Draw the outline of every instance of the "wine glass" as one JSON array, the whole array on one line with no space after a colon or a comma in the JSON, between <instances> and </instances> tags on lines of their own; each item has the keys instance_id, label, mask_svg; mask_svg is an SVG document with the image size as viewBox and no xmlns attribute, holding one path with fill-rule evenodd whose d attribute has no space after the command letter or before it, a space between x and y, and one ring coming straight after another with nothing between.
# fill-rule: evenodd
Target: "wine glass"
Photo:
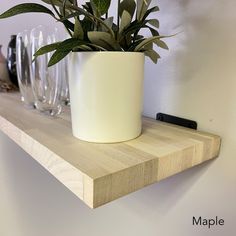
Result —
<instances>
[{"instance_id":1,"label":"wine glass","mask_svg":"<svg viewBox=\"0 0 236 236\"><path fill-rule=\"evenodd\" d=\"M62 82L62 86L61 99L64 105L70 105L69 90L68 72L68 56L63 59L63 60L59 62L60 72L60 74Z\"/></svg>"},{"instance_id":2,"label":"wine glass","mask_svg":"<svg viewBox=\"0 0 236 236\"><path fill-rule=\"evenodd\" d=\"M70 105L69 90L68 70L69 57L70 56L67 56L59 62L60 74L62 81L62 88L61 99L63 104L66 105ZM67 32L66 32L63 27L63 31L61 28L61 30L57 29L56 34L56 41L63 41L69 38L70 38Z\"/></svg>"},{"instance_id":3,"label":"wine glass","mask_svg":"<svg viewBox=\"0 0 236 236\"><path fill-rule=\"evenodd\" d=\"M19 87L21 95L21 99L24 103L27 108L34 108L34 101L35 101L32 89L31 83L31 79L30 68L32 60L30 48L30 38L29 31L25 30L17 35L16 42L16 59L17 75Z\"/></svg>"},{"instance_id":4,"label":"wine glass","mask_svg":"<svg viewBox=\"0 0 236 236\"><path fill-rule=\"evenodd\" d=\"M62 81L62 77L60 76L59 63L51 67L47 66L51 56L52 56L52 53L48 53L43 55L36 58L33 62L31 66L31 75L33 91L35 98L35 104L37 109L41 112L48 115L54 116L60 114L61 110L61 101ZM57 34L56 30L49 32L45 26L39 26L31 31L31 36L30 34L31 42L31 52L33 56L39 48L48 44L54 43L56 40L56 34Z\"/></svg>"}]
</instances>

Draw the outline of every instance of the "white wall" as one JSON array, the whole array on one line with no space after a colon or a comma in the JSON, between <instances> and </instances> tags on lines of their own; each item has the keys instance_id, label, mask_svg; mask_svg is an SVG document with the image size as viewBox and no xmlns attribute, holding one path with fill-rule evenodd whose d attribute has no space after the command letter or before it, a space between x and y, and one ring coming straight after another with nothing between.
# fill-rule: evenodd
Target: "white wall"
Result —
<instances>
[{"instance_id":1,"label":"white wall","mask_svg":"<svg viewBox=\"0 0 236 236\"><path fill-rule=\"evenodd\" d=\"M143 189L95 210L90 210L77 198L52 177L17 146L4 135L0 133L0 235L7 236L89 236L93 235L100 236L144 236L165 236L224 235L231 236L235 235L236 200L236 138L235 134L236 128L235 90L236 86L236 62L235 58L236 52L236 17L235 12L236 4L234 0L221 1L217 0L158 0L162 12L157 14L162 24L161 32L167 34L183 31L179 35L168 40L170 48L169 52L161 52L163 58L158 65L154 65L148 61L146 65L145 94L144 113L149 116L154 117L156 112L164 112L193 119L199 122L199 129L213 132L222 136L223 142L220 158ZM32 27L43 22L49 22L45 16L38 17L34 16L33 21L29 16L17 17L0 22L0 40L5 45L10 34L23 29ZM217 216L225 219L225 226L211 229L192 227L191 222L193 216L213 217ZM1 0L1 11L14 4L22 1L13 1Z\"/></svg>"}]
</instances>

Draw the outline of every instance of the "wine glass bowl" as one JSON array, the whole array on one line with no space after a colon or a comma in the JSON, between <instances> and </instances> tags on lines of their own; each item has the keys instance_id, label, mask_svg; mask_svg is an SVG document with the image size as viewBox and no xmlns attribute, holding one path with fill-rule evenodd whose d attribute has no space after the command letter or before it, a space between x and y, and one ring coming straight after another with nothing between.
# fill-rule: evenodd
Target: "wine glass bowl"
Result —
<instances>
[{"instance_id":1,"label":"wine glass bowl","mask_svg":"<svg viewBox=\"0 0 236 236\"><path fill-rule=\"evenodd\" d=\"M47 66L51 56L52 56L52 53L48 53L38 57L33 60L31 67L31 71L32 87L35 99L35 105L38 110L43 113L49 115L54 116L60 114L62 109L61 104L62 79L59 72L59 63L51 67ZM39 48L48 44L56 42L56 30L49 33L45 27L39 26L31 31L31 36L30 34L31 42L31 52L33 56Z\"/></svg>"}]
</instances>

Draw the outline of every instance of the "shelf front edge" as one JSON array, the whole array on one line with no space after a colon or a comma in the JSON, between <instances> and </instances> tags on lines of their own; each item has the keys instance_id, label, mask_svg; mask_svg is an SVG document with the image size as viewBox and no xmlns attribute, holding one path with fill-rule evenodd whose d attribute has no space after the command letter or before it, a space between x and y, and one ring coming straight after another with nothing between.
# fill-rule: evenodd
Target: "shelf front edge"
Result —
<instances>
[{"instance_id":1,"label":"shelf front edge","mask_svg":"<svg viewBox=\"0 0 236 236\"><path fill-rule=\"evenodd\" d=\"M72 192L91 208L94 208L93 201L93 180L88 176L67 162L43 145L23 131L10 122L6 119L0 116L0 130L4 133L18 145L35 160L51 174L60 182L68 188Z\"/></svg>"}]
</instances>

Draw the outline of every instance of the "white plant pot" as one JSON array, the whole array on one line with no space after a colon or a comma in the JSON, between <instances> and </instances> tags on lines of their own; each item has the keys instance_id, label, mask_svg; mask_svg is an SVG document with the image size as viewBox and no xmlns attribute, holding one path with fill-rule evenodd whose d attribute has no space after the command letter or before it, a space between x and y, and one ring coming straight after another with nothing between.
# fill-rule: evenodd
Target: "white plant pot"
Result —
<instances>
[{"instance_id":1,"label":"white plant pot","mask_svg":"<svg viewBox=\"0 0 236 236\"><path fill-rule=\"evenodd\" d=\"M120 142L133 139L140 135L142 123L141 118L143 102L143 88L144 66L144 54L131 52L75 52L70 54L69 71L69 80L72 124L73 135L78 138L85 141L101 143L109 143Z\"/></svg>"}]
</instances>

